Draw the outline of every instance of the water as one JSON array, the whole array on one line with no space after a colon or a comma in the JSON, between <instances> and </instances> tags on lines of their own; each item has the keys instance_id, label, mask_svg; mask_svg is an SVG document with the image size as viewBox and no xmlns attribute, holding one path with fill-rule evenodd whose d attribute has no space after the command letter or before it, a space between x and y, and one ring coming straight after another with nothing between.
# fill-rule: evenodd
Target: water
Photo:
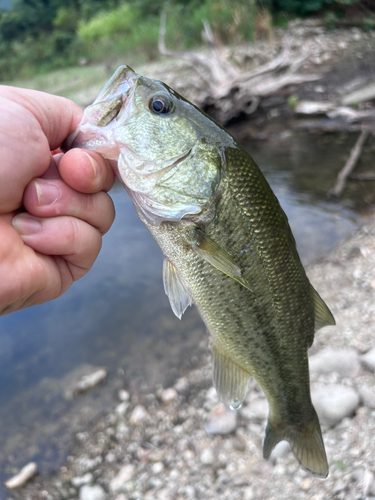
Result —
<instances>
[{"instance_id":1,"label":"water","mask_svg":"<svg viewBox=\"0 0 375 500\"><path fill-rule=\"evenodd\" d=\"M162 255L155 242L135 214L131 202L121 187L117 185L112 192L117 214L114 226L104 239L102 251L92 271L75 285L63 296L52 302L0 318L0 482L10 476L16 469L31 460L37 460L41 472L54 471L65 458L76 430L84 430L93 417L112 405L120 388L136 391L146 391L160 383L166 387L187 370L196 365L207 351L208 338L203 325L195 309L190 307L180 322L173 314L162 286ZM339 203L328 201L325 194L334 181L336 173L343 163L355 138L320 137L301 132L292 136L288 133L277 134L271 141L250 142L245 145L258 162L277 195L290 220L303 261L307 263L325 254L353 230L371 201L372 184L349 186L349 194ZM86 368L83 364L108 367L109 377L105 384L87 394L72 400L65 396L73 378ZM0 499L7 498L6 491L1 490ZM367 153L370 161L372 148L371 144Z\"/></svg>"}]
</instances>

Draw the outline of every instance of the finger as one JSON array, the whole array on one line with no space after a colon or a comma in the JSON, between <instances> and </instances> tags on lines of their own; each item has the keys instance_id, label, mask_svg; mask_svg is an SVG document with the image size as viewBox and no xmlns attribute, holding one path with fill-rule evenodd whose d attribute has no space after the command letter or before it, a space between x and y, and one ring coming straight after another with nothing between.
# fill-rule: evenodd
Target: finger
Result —
<instances>
[{"instance_id":1,"label":"finger","mask_svg":"<svg viewBox=\"0 0 375 500\"><path fill-rule=\"evenodd\" d=\"M92 266L101 248L101 236L98 230L85 222L79 219L72 217L64 216L52 218L37 218L24 213L14 216L12 223L13 227L17 230L25 244L37 252L47 255L56 255L64 257L73 275L74 279L78 279L86 273Z\"/></svg>"},{"instance_id":2,"label":"finger","mask_svg":"<svg viewBox=\"0 0 375 500\"><path fill-rule=\"evenodd\" d=\"M66 183L74 189L86 193L95 193L102 190L109 191L113 186L115 179L114 173L112 168L108 161L98 153L90 151L77 149L73 149L64 154L59 163L59 171L61 176Z\"/></svg>"},{"instance_id":3,"label":"finger","mask_svg":"<svg viewBox=\"0 0 375 500\"><path fill-rule=\"evenodd\" d=\"M49 166L51 157L50 150L61 144L65 137L75 129L79 122L82 115L80 108L66 99L39 92L0 86L0 107L2 111L0 117L0 153L2 165L0 172L0 213L8 213L21 207L24 187L34 178L42 176Z\"/></svg>"},{"instance_id":4,"label":"finger","mask_svg":"<svg viewBox=\"0 0 375 500\"><path fill-rule=\"evenodd\" d=\"M83 113L82 109L71 100L61 97L38 91L4 86L0 86L0 96L1 96L24 108L24 110L34 116L43 133L47 140L48 145L48 152L58 148L67 136L76 129L82 117Z\"/></svg>"},{"instance_id":5,"label":"finger","mask_svg":"<svg viewBox=\"0 0 375 500\"><path fill-rule=\"evenodd\" d=\"M114 205L109 195L102 191L94 194L83 194L67 186L63 180L50 178L48 179L36 179L29 184L25 191L23 202L25 209L32 215L39 217L71 216L82 220L94 227L98 229L101 234L106 233L112 225L115 215Z\"/></svg>"}]
</instances>

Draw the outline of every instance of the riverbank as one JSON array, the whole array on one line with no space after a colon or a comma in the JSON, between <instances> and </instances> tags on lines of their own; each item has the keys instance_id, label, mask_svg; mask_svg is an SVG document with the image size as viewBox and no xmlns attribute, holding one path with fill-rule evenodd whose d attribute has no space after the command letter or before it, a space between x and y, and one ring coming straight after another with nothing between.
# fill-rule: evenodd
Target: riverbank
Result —
<instances>
[{"instance_id":1,"label":"riverbank","mask_svg":"<svg viewBox=\"0 0 375 500\"><path fill-rule=\"evenodd\" d=\"M74 444L69 446L67 459L57 472L38 475L21 490L8 492L11 499L84 500L156 500L221 499L255 500L286 499L357 499L375 496L375 388L374 383L375 361L371 350L374 346L375 314L375 217L369 215L365 225L336 249L306 269L311 281L332 310L337 322L337 327L328 327L318 332L311 350L312 393L324 428L324 438L330 465L330 477L324 481L313 478L301 470L286 446L282 444L269 462L263 461L261 450L267 412L267 403L257 385L253 382L243 408L237 413L229 412L218 401L212 386L208 336L200 332L199 357L183 372L175 371L170 383L157 386L135 384L120 370L116 375L116 383L106 383L97 397L114 390L118 401L116 407L109 403L107 410L91 412L86 402L87 419L83 422L67 421L66 425L74 435ZM300 44L308 38L320 52L315 54L315 63L325 71L325 78L318 83L310 83L293 91L299 98L331 98L338 88L358 77L372 78L373 61L366 59L375 36L355 29L337 33L313 26L301 29ZM249 135L255 137L264 125L268 126L284 112L293 115L287 98L290 93L264 105L249 126ZM147 348L154 349L151 341Z\"/></svg>"},{"instance_id":2,"label":"riverbank","mask_svg":"<svg viewBox=\"0 0 375 500\"><path fill-rule=\"evenodd\" d=\"M149 393L131 393L121 388L118 393L118 405L75 436L75 443L64 466L55 474L37 477L23 489L10 495L14 499L47 499L116 500L225 499L258 500L311 498L315 500L332 499L358 499L375 495L375 392L374 377L375 365L374 338L375 311L375 218L373 215L357 233L325 258L307 269L311 282L330 306L337 322L337 327L327 327L318 332L310 356L313 398L323 425L325 443L330 465L330 476L324 481L314 478L300 469L287 446L279 445L271 461L263 461L261 450L267 412L266 400L256 384L252 382L250 391L242 409L236 413L228 410L219 402L212 386L208 349L206 365L179 378L172 387L161 388Z\"/></svg>"}]
</instances>

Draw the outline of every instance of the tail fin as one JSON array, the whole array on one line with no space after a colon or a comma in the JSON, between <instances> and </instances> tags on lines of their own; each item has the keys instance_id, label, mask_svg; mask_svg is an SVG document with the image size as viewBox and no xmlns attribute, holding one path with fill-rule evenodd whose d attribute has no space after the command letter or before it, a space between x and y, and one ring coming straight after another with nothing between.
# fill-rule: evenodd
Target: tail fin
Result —
<instances>
[{"instance_id":1,"label":"tail fin","mask_svg":"<svg viewBox=\"0 0 375 500\"><path fill-rule=\"evenodd\" d=\"M263 457L268 459L273 449L279 442L284 440L288 441L295 456L303 468L317 476L324 478L328 476L329 470L319 422L315 410L313 417L309 422L303 426L294 427L286 425L282 425L274 426L269 419L267 424L266 433L263 448Z\"/></svg>"}]
</instances>

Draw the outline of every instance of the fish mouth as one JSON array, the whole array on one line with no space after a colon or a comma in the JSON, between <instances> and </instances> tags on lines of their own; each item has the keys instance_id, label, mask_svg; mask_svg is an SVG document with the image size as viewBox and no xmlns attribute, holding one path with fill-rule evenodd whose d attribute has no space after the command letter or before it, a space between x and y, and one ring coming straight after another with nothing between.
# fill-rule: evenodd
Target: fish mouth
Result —
<instances>
[{"instance_id":1,"label":"fish mouth","mask_svg":"<svg viewBox=\"0 0 375 500\"><path fill-rule=\"evenodd\" d=\"M130 91L134 88L139 77L129 66L124 65L119 67L112 77L106 84L93 103L85 109L82 119L78 126L65 140L61 146L61 150L64 152L74 148L79 148L93 150L101 153L108 158L114 159L118 157L118 148L113 144L112 133L113 126L116 122L115 118L120 111L127 103Z\"/></svg>"}]
</instances>

